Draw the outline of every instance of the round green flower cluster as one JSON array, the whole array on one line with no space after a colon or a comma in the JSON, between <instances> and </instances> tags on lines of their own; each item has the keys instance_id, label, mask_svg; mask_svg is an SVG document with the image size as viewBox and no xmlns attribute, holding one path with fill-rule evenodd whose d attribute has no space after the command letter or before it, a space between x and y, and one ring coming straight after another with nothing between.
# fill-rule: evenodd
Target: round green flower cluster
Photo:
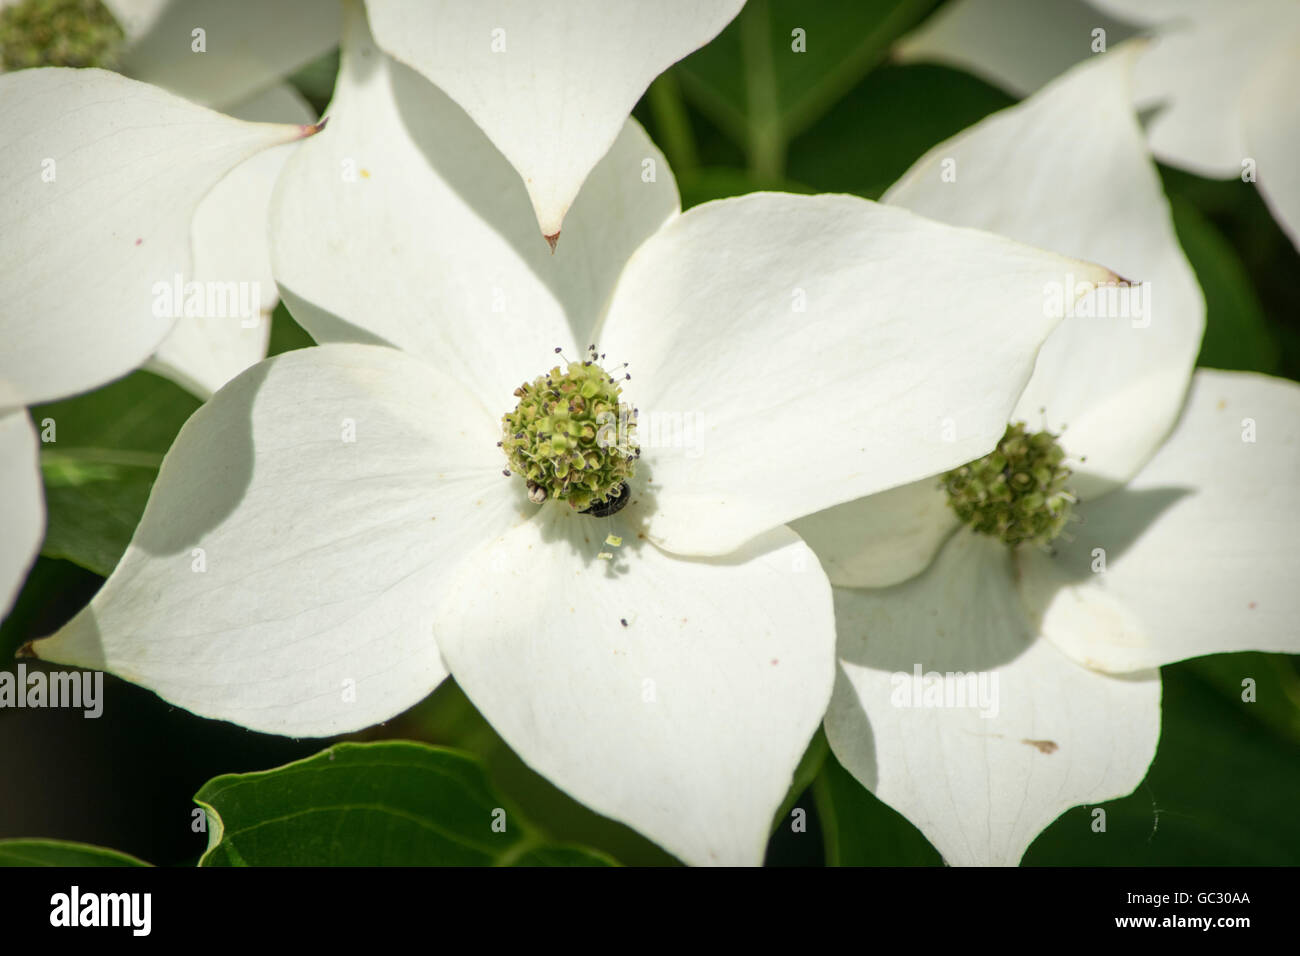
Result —
<instances>
[{"instance_id":1,"label":"round green flower cluster","mask_svg":"<svg viewBox=\"0 0 1300 956\"><path fill-rule=\"evenodd\" d=\"M111 13L100 0L21 0L0 10L0 67L7 71L46 66L115 68L125 39L123 31Z\"/></svg>"},{"instance_id":2,"label":"round green flower cluster","mask_svg":"<svg viewBox=\"0 0 1300 956\"><path fill-rule=\"evenodd\" d=\"M539 504L550 498L567 501L576 512L597 509L626 492L625 484L633 477L639 452L635 439L635 410L620 403L621 384L593 360L569 363L566 371L558 367L513 391L519 399L517 407L502 418L504 438L500 444L508 458L509 472L526 478L530 499Z\"/></svg>"},{"instance_id":3,"label":"round green flower cluster","mask_svg":"<svg viewBox=\"0 0 1300 956\"><path fill-rule=\"evenodd\" d=\"M994 451L980 459L946 473L942 478L942 484L958 517L976 532L996 536L1012 547L1028 542L1045 548L1059 535L1068 522L1075 498L1064 486L1072 471L1063 464L1065 453L1050 432L1027 433L1024 423L1010 424Z\"/></svg>"}]
</instances>

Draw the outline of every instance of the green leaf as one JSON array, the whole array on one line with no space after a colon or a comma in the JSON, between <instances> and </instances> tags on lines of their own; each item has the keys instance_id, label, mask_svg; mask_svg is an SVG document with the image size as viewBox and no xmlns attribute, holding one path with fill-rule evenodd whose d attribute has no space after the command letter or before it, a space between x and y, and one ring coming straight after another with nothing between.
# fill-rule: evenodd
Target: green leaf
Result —
<instances>
[{"instance_id":1,"label":"green leaf","mask_svg":"<svg viewBox=\"0 0 1300 956\"><path fill-rule=\"evenodd\" d=\"M1175 197L1171 204L1178 238L1202 288L1206 303L1206 329L1196 364L1215 368L1272 372L1278 368L1280 351L1245 268L1234 250L1217 228L1188 201Z\"/></svg>"},{"instance_id":2,"label":"green leaf","mask_svg":"<svg viewBox=\"0 0 1300 956\"><path fill-rule=\"evenodd\" d=\"M423 744L401 742L339 743L311 757L274 770L217 777L205 784L194 799L209 816L209 846L199 865L467 865L534 866L613 865L613 861L593 850L547 844L532 825L508 808L491 788L481 764L467 754Z\"/></svg>"},{"instance_id":3,"label":"green leaf","mask_svg":"<svg viewBox=\"0 0 1300 956\"><path fill-rule=\"evenodd\" d=\"M448 678L425 700L387 725L392 735L426 742L471 753L483 763L495 787L515 805L526 808L549 842L594 847L625 865L646 867L679 866L681 862L631 828L599 814L570 797L524 763L466 697L453 678Z\"/></svg>"},{"instance_id":4,"label":"green leaf","mask_svg":"<svg viewBox=\"0 0 1300 956\"><path fill-rule=\"evenodd\" d=\"M813 787L817 810L826 846L826 863L832 866L937 866L942 862L939 854L916 828L902 816L879 800L840 765L832 753L828 753Z\"/></svg>"},{"instance_id":5,"label":"green leaf","mask_svg":"<svg viewBox=\"0 0 1300 956\"><path fill-rule=\"evenodd\" d=\"M32 415L42 436L41 465L45 486L48 520L42 555L68 560L105 577L115 566L136 528L164 455L183 423L199 405L199 400L170 381L141 370L92 393L32 409Z\"/></svg>"},{"instance_id":6,"label":"green leaf","mask_svg":"<svg viewBox=\"0 0 1300 956\"><path fill-rule=\"evenodd\" d=\"M1234 706L1248 704L1245 711L1270 728L1274 734L1300 744L1300 656L1254 652L1243 652L1198 658L1185 663L1184 668ZM1248 695L1255 697L1249 701L1242 699Z\"/></svg>"},{"instance_id":7,"label":"green leaf","mask_svg":"<svg viewBox=\"0 0 1300 956\"><path fill-rule=\"evenodd\" d=\"M277 305L272 317L271 331L268 346L268 356L273 356L292 350L310 347L316 344L309 334L295 321L282 300Z\"/></svg>"},{"instance_id":8,"label":"green leaf","mask_svg":"<svg viewBox=\"0 0 1300 956\"><path fill-rule=\"evenodd\" d=\"M80 843L43 839L10 839L0 841L0 867L143 867L151 865L120 851Z\"/></svg>"},{"instance_id":9,"label":"green leaf","mask_svg":"<svg viewBox=\"0 0 1300 956\"><path fill-rule=\"evenodd\" d=\"M554 846L552 847L540 847L527 850L513 860L510 865L516 867L584 867L597 866L604 867L616 865L611 858L596 850L577 847Z\"/></svg>"},{"instance_id":10,"label":"green leaf","mask_svg":"<svg viewBox=\"0 0 1300 956\"><path fill-rule=\"evenodd\" d=\"M750 168L762 179L775 180L783 177L785 148L791 138L809 127L886 57L889 46L933 8L938 0L823 0L815 5L797 0L750 0L739 16L715 39L675 68L687 97L747 151ZM795 30L802 31L803 52L798 51Z\"/></svg>"}]
</instances>

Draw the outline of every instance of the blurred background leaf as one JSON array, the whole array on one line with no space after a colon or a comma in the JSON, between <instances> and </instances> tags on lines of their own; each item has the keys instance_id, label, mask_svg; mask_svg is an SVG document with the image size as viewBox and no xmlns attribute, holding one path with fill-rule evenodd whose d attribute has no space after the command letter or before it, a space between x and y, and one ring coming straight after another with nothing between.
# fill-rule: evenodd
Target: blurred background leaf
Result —
<instances>
[{"instance_id":1,"label":"blurred background leaf","mask_svg":"<svg viewBox=\"0 0 1300 956\"><path fill-rule=\"evenodd\" d=\"M142 867L150 864L115 850L84 844L52 840L31 839L27 840L0 840L0 867Z\"/></svg>"},{"instance_id":2,"label":"blurred background leaf","mask_svg":"<svg viewBox=\"0 0 1300 956\"><path fill-rule=\"evenodd\" d=\"M674 69L691 103L746 152L751 170L760 181L779 181L785 174L786 154L790 139L807 129L887 56L890 45L936 6L936 0L863 0L853 3L809 3L792 0L749 0L741 14L712 42L683 61Z\"/></svg>"},{"instance_id":3,"label":"blurred background leaf","mask_svg":"<svg viewBox=\"0 0 1300 956\"><path fill-rule=\"evenodd\" d=\"M1196 364L1204 367L1274 372L1279 365L1280 349L1268 325L1263 310L1240 259L1219 230L1186 199L1175 197L1171 204L1178 238L1202 288L1206 305L1206 330Z\"/></svg>"},{"instance_id":4,"label":"blurred background leaf","mask_svg":"<svg viewBox=\"0 0 1300 956\"><path fill-rule=\"evenodd\" d=\"M57 441L42 444L41 457L48 516L42 555L68 560L105 577L117 563L137 525L163 457L183 423L201 403L179 386L148 371L139 371L89 394L38 407L31 411L39 429L50 423Z\"/></svg>"},{"instance_id":5,"label":"blurred background leaf","mask_svg":"<svg viewBox=\"0 0 1300 956\"><path fill-rule=\"evenodd\" d=\"M825 844L825 862L832 866L932 866L941 864L940 855L911 823L867 791L831 754L827 759L814 785L815 803Z\"/></svg>"}]
</instances>

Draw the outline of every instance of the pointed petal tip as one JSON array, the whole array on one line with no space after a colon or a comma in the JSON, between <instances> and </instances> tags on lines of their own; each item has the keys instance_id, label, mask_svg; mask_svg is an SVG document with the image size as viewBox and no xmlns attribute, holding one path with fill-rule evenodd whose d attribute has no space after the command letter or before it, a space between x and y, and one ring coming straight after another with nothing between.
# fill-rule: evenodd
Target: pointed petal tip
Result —
<instances>
[{"instance_id":1,"label":"pointed petal tip","mask_svg":"<svg viewBox=\"0 0 1300 956\"><path fill-rule=\"evenodd\" d=\"M551 253L554 254L560 235L558 229L555 233L543 236L550 248Z\"/></svg>"},{"instance_id":2,"label":"pointed petal tip","mask_svg":"<svg viewBox=\"0 0 1300 956\"><path fill-rule=\"evenodd\" d=\"M15 659L35 659L39 657L34 648L35 641L28 641L17 649L14 655Z\"/></svg>"},{"instance_id":3,"label":"pointed petal tip","mask_svg":"<svg viewBox=\"0 0 1300 956\"><path fill-rule=\"evenodd\" d=\"M327 116L320 119L320 121L314 124L305 124L300 126L300 139L306 139L324 130L329 122L329 117Z\"/></svg>"}]
</instances>

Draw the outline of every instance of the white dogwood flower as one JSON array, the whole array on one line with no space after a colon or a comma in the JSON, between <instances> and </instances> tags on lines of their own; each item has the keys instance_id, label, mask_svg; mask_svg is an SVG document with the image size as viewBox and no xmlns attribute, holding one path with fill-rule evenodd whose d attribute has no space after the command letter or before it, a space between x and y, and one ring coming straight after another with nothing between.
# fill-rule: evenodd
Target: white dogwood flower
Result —
<instances>
[{"instance_id":1,"label":"white dogwood flower","mask_svg":"<svg viewBox=\"0 0 1300 956\"><path fill-rule=\"evenodd\" d=\"M1073 315L1049 338L1011 422L1023 422L1037 445L1011 432L999 458L829 510L793 525L823 561L836 591L840 671L825 726L832 751L860 782L914 823L952 864L1015 864L1037 834L1067 808L1124 796L1140 785L1156 749L1160 728L1160 665L1203 654L1235 650L1300 651L1293 622L1300 609L1292 579L1300 521L1293 481L1300 461L1300 386L1256 375L1192 370L1203 326L1203 302L1174 235L1167 204L1129 104L1129 75L1138 46L1081 65L1028 100L987 119L929 152L886 194L886 200L956 224L982 227L1073 255L1100 257L1151 290L1134 297L1127 312L1105 311Z\"/></svg>"},{"instance_id":2,"label":"white dogwood flower","mask_svg":"<svg viewBox=\"0 0 1300 956\"><path fill-rule=\"evenodd\" d=\"M1257 185L1280 226L1300 249L1300 165L1294 159L1300 148L1300 104L1294 92L1300 87L1300 5L1291 0L1061 0L1048 5L1027 0L957 0L899 46L904 59L935 59L970 70L1022 96L1070 66L1139 31L1154 39L1135 69L1133 95L1137 109L1153 111L1147 126L1148 145L1159 160L1212 179L1238 178Z\"/></svg>"},{"instance_id":3,"label":"white dogwood flower","mask_svg":"<svg viewBox=\"0 0 1300 956\"><path fill-rule=\"evenodd\" d=\"M660 0L652 4L580 0L546 6L515 0L479 0L470 4L449 0L366 0L377 45L436 84L472 117L523 178L543 235L554 245L568 210L594 166L614 144L639 97L660 73L716 36L740 12L745 0Z\"/></svg>"},{"instance_id":4,"label":"white dogwood flower","mask_svg":"<svg viewBox=\"0 0 1300 956\"><path fill-rule=\"evenodd\" d=\"M1056 319L1043 306L1043 288L1071 273L1094 283L1112 276L1104 269L848 196L752 195L679 212L675 183L661 155L631 120L589 177L554 256L539 242L520 179L469 117L442 92L374 47L362 17L349 22L329 133L290 160L273 199L273 260L287 303L322 346L267 359L232 381L187 422L166 458L139 529L115 572L87 609L34 651L45 659L109 669L196 713L283 735L316 736L356 730L397 715L452 675L503 738L534 768L594 810L631 825L690 863L760 863L772 818L830 698L835 637L829 584L788 520L953 466L992 449ZM638 446L595 442L585 416L616 404L637 407ZM961 434L947 441L943 422L958 421Z\"/></svg>"},{"instance_id":5,"label":"white dogwood flower","mask_svg":"<svg viewBox=\"0 0 1300 956\"><path fill-rule=\"evenodd\" d=\"M1159 107L1148 128L1148 143L1158 159L1210 178L1239 178L1257 184L1273 215L1294 244L1300 249L1300 165L1295 161L1300 142L1300 5L1291 0L1196 0L1189 2L1142 3L1137 0L1093 0L1095 5L1151 33L1156 39L1135 72L1135 96L1139 107Z\"/></svg>"},{"instance_id":6,"label":"white dogwood flower","mask_svg":"<svg viewBox=\"0 0 1300 956\"><path fill-rule=\"evenodd\" d=\"M105 67L246 121L303 125L316 119L305 100L282 78L338 43L339 4L314 0L224 0L14 0L0 0L0 72L30 66ZM146 366L204 399L240 371L266 356L271 314L279 300L270 267L266 236L267 209L272 188L292 146L261 151L216 183L196 208L191 231L193 270L184 275L158 276L159 281L179 284L178 322Z\"/></svg>"},{"instance_id":7,"label":"white dogwood flower","mask_svg":"<svg viewBox=\"0 0 1300 956\"><path fill-rule=\"evenodd\" d=\"M242 122L194 105L161 90L104 70L27 69L0 76L0 198L6 213L0 241L0 435L4 503L0 539L0 615L7 613L38 547L44 526L37 437L24 407L87 391L143 364L168 333L174 320L154 312L154 283L189 270L190 225L201 198L234 167L259 152L306 136L315 128Z\"/></svg>"}]
</instances>

